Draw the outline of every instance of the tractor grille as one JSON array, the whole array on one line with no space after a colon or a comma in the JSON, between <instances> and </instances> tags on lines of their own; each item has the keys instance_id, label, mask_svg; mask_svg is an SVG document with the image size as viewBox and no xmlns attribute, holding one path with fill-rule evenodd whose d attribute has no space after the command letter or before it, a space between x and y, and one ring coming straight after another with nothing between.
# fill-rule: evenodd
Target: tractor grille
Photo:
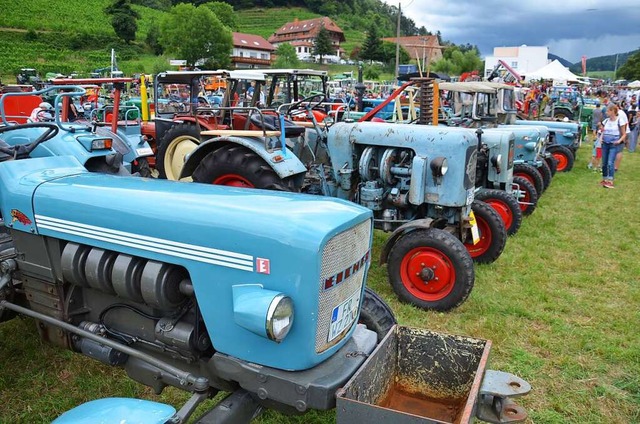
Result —
<instances>
[{"instance_id":1,"label":"tractor grille","mask_svg":"<svg viewBox=\"0 0 640 424\"><path fill-rule=\"evenodd\" d=\"M365 272L370 262L370 256L371 220L367 220L333 237L324 247L322 254L322 262L319 285L318 321L316 335L316 352L320 353L339 342L349 330L351 326L347 328L338 336L329 342L328 339L333 309L349 298L356 292L361 292L364 281ZM334 282L329 288L325 288L328 279ZM367 262L361 266L354 267L354 264L358 264Z\"/></svg>"}]
</instances>

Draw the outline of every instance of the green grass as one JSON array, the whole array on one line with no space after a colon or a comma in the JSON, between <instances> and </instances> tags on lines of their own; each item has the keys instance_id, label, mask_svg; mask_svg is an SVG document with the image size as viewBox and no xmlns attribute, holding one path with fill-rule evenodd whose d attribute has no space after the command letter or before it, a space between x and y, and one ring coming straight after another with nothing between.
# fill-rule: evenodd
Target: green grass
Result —
<instances>
[{"instance_id":1,"label":"green grass","mask_svg":"<svg viewBox=\"0 0 640 424\"><path fill-rule=\"evenodd\" d=\"M533 215L526 218L519 233L510 239L503 254L494 264L477 267L475 287L466 303L450 313L425 312L398 302L386 281L386 269L373 264L368 283L388 301L401 324L493 340L490 368L516 373L531 383L534 391L520 401L530 413L529 423L640 423L640 308L640 215L638 211L638 182L640 178L640 152L625 155L614 191L599 187L599 176L586 169L591 146L582 146L574 171L556 175ZM130 396L165 401L179 407L189 396L173 388L156 397L149 389L129 380L121 370L107 367L92 360L41 342L32 320L15 319L0 325L0 405L0 423L46 423L65 410L85 401L106 396ZM293 418L267 411L257 422L266 424L295 423L332 423L335 413L328 411ZM376 233L374 259L386 237L385 233Z\"/></svg>"}]
</instances>

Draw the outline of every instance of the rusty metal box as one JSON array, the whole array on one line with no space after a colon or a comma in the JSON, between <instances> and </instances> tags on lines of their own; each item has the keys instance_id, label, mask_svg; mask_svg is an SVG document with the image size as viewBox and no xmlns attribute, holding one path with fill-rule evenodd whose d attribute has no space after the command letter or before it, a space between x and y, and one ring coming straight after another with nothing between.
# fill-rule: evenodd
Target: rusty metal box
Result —
<instances>
[{"instance_id":1,"label":"rusty metal box","mask_svg":"<svg viewBox=\"0 0 640 424\"><path fill-rule=\"evenodd\" d=\"M476 406L492 342L485 340L444 334L422 329L397 326L386 336L359 370L337 393L337 424L378 423L411 424L442 423L465 423L473 421L476 414Z\"/></svg>"}]
</instances>

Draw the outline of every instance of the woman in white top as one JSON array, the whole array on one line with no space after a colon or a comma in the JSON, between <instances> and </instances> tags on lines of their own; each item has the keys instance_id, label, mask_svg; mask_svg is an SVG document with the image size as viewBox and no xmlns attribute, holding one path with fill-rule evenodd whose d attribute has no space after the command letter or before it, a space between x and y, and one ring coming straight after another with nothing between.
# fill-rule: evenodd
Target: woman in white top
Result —
<instances>
[{"instance_id":1,"label":"woman in white top","mask_svg":"<svg viewBox=\"0 0 640 424\"><path fill-rule=\"evenodd\" d=\"M606 188L614 188L613 181L614 179L616 155L622 150L626 136L626 130L627 124L622 122L618 114L618 107L612 103L607 109L607 119L603 122L602 145L602 158L603 180L601 184Z\"/></svg>"}]
</instances>

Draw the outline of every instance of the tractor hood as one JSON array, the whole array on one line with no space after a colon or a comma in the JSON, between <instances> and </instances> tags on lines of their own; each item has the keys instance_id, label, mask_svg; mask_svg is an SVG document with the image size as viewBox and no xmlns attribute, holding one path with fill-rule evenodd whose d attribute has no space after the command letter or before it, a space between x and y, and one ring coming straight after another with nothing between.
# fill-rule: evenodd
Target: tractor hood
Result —
<instances>
[{"instance_id":1,"label":"tractor hood","mask_svg":"<svg viewBox=\"0 0 640 424\"><path fill-rule=\"evenodd\" d=\"M372 235L371 211L350 202L309 195L87 173L74 158L57 157L7 162L0 164L3 215L15 217L15 229L183 267L187 270L213 345L217 351L248 361L282 369L296 370L309 368L326 359L343 345L356 326L340 327L339 335L331 324L331 315L335 308L350 299L360 300L369 262ZM295 316L292 329L284 340L278 343L256 334L236 322L237 305L234 296L238 288L247 285L284 294L292 299Z\"/></svg>"}]
</instances>

